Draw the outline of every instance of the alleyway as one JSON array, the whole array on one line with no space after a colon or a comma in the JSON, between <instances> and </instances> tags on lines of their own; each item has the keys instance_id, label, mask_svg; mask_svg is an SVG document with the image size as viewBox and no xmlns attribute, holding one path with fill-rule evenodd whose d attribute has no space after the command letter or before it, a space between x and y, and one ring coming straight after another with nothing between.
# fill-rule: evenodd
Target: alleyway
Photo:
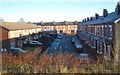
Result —
<instances>
[{"instance_id":1,"label":"alleyway","mask_svg":"<svg viewBox=\"0 0 120 75\"><path fill-rule=\"evenodd\" d=\"M71 36L73 35L64 35L62 39L60 39L56 38L55 40L47 50L46 52L51 55L54 55L59 52L63 52L72 53L76 56L80 55L81 54L88 54L89 58L90 58L96 55L96 54L93 53L88 47L83 44L82 43L83 47L83 53L77 52L75 47L72 43L71 40Z\"/></svg>"}]
</instances>

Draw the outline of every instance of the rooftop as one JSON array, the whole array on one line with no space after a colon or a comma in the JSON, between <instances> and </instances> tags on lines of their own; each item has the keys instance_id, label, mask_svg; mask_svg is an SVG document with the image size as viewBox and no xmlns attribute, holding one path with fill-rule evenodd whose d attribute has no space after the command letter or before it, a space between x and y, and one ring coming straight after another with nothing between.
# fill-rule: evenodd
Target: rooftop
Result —
<instances>
[{"instance_id":1,"label":"rooftop","mask_svg":"<svg viewBox=\"0 0 120 75\"><path fill-rule=\"evenodd\" d=\"M104 9L103 11L103 15L101 16L97 15L99 14L96 15L95 13L95 17L92 17L92 19L90 18L91 19L87 18L87 20L85 19L84 18L83 22L79 23L79 25L83 25L96 24L102 24L109 23L113 23L120 18L120 2L118 2L116 6L115 11L108 14L107 9Z\"/></svg>"},{"instance_id":2,"label":"rooftop","mask_svg":"<svg viewBox=\"0 0 120 75\"><path fill-rule=\"evenodd\" d=\"M10 31L17 30L21 30L30 29L34 29L38 27L34 24L27 23L23 23L11 22L2 22L0 25L2 27Z\"/></svg>"},{"instance_id":3,"label":"rooftop","mask_svg":"<svg viewBox=\"0 0 120 75\"><path fill-rule=\"evenodd\" d=\"M111 12L113 13L108 14L108 16L104 17L103 16L99 16L99 18L97 19L94 17L92 21L91 20L89 21L79 23L83 25L94 24L98 24L102 23L100 24L107 23L112 23L116 21L116 20L120 18L120 13L118 16L116 12Z\"/></svg>"},{"instance_id":4,"label":"rooftop","mask_svg":"<svg viewBox=\"0 0 120 75\"><path fill-rule=\"evenodd\" d=\"M54 25L76 25L80 22L74 21L76 22L66 22L68 21L60 22L56 22L52 21L54 22L40 22L34 23L32 24L43 25L47 26Z\"/></svg>"}]
</instances>

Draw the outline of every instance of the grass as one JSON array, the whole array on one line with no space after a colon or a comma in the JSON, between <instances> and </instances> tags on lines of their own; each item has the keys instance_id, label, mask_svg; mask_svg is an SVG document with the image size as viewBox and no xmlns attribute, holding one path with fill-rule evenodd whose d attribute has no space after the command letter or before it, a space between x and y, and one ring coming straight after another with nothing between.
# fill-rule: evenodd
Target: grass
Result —
<instances>
[{"instance_id":1,"label":"grass","mask_svg":"<svg viewBox=\"0 0 120 75\"><path fill-rule=\"evenodd\" d=\"M38 55L39 50L34 50L34 52L29 52L26 54L22 54L20 53L16 55L11 54L13 53L8 52L2 53L2 72L5 73L118 73L119 71L118 72L118 67L120 67L120 65L119 65L116 63L111 62L103 60L105 61L101 63L100 61L101 61L100 57L99 56L97 61L96 61L92 59L90 59L87 61L82 61L81 62L80 57L76 56L72 56L75 54L69 54L66 52L62 53L58 53L54 56L48 55L45 53L43 53L40 57ZM38 61L38 56L40 59Z\"/></svg>"}]
</instances>

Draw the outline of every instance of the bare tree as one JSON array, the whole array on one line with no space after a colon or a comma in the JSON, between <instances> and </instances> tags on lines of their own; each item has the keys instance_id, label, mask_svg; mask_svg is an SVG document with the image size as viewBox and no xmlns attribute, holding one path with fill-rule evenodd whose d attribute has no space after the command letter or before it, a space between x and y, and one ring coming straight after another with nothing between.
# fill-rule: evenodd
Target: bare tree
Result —
<instances>
[{"instance_id":1,"label":"bare tree","mask_svg":"<svg viewBox=\"0 0 120 75\"><path fill-rule=\"evenodd\" d=\"M26 21L22 18L20 18L18 22L23 23Z\"/></svg>"},{"instance_id":2,"label":"bare tree","mask_svg":"<svg viewBox=\"0 0 120 75\"><path fill-rule=\"evenodd\" d=\"M4 22L4 19L0 17L0 22Z\"/></svg>"}]
</instances>

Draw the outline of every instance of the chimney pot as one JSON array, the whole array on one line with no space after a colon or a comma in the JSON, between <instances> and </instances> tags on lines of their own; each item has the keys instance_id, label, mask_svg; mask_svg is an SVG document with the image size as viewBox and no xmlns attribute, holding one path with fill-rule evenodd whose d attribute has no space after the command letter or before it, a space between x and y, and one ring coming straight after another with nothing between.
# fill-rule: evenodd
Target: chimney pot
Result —
<instances>
[{"instance_id":1,"label":"chimney pot","mask_svg":"<svg viewBox=\"0 0 120 75\"><path fill-rule=\"evenodd\" d=\"M103 17L105 17L109 14L108 13L107 9L103 9Z\"/></svg>"},{"instance_id":2,"label":"chimney pot","mask_svg":"<svg viewBox=\"0 0 120 75\"><path fill-rule=\"evenodd\" d=\"M116 6L115 12L118 14L120 14L120 2L118 2Z\"/></svg>"}]
</instances>

